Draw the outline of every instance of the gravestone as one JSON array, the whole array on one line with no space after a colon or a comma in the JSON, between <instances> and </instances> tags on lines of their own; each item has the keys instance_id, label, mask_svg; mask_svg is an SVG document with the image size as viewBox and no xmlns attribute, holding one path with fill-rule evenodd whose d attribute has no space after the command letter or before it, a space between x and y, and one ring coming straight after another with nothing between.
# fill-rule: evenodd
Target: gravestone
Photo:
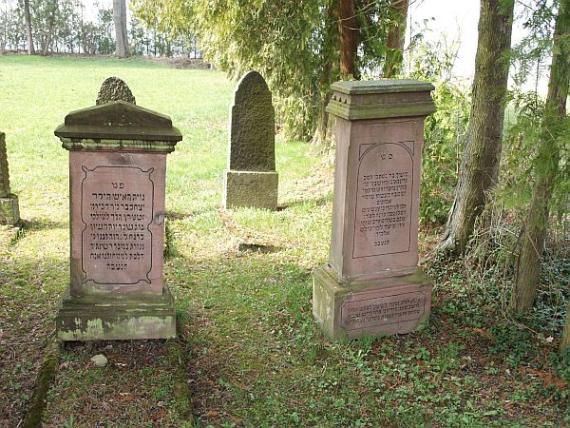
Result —
<instances>
[{"instance_id":1,"label":"gravestone","mask_svg":"<svg viewBox=\"0 0 570 428\"><path fill-rule=\"evenodd\" d=\"M19 205L17 196L11 193L10 189L9 174L6 143L5 140L5 134L0 132L0 225L15 225L20 221L19 212Z\"/></svg>"},{"instance_id":2,"label":"gravestone","mask_svg":"<svg viewBox=\"0 0 570 428\"><path fill-rule=\"evenodd\" d=\"M365 81L339 82L332 85L333 94L327 109L335 118L336 155L332 235L329 264L315 272L313 288L313 314L327 335L333 338L356 338L368 335L378 336L412 331L422 326L430 315L432 282L418 267L418 224L421 157L423 142L424 118L435 110L430 94L433 87L430 83L407 80Z\"/></svg>"},{"instance_id":3,"label":"gravestone","mask_svg":"<svg viewBox=\"0 0 570 428\"><path fill-rule=\"evenodd\" d=\"M226 174L223 206L227 208L247 207L262 208L273 210L277 209L278 181L278 175L275 169L275 115L272 103L272 95L263 77L257 71L250 71L240 81L235 92L231 113L228 167Z\"/></svg>"},{"instance_id":4,"label":"gravestone","mask_svg":"<svg viewBox=\"0 0 570 428\"><path fill-rule=\"evenodd\" d=\"M71 230L70 284L62 300L56 322L59 339L65 341L89 340L170 338L176 336L174 300L163 279L166 157L183 137L167 116L133 105L134 98L123 81L121 91L108 94L108 86L116 85L117 81L105 82L100 92L99 105L69 113L55 132L69 152ZM116 93L123 94L124 98L117 100Z\"/></svg>"}]
</instances>

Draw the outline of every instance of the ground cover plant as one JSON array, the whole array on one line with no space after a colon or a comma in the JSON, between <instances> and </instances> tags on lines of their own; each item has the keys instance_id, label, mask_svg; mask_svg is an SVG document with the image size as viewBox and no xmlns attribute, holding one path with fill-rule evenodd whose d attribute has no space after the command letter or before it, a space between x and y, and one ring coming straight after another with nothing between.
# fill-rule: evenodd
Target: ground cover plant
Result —
<instances>
[{"instance_id":1,"label":"ground cover plant","mask_svg":"<svg viewBox=\"0 0 570 428\"><path fill-rule=\"evenodd\" d=\"M523 324L502 314L492 300L501 294L488 277L471 275L463 262L439 262L432 252L439 229L424 227L420 236L424 267L435 277L434 310L427 329L404 336L336 343L329 342L314 323L311 312L311 271L327 262L332 204L332 157L307 144L277 138L277 169L280 175L279 200L281 208L276 212L246 209L227 211L220 210L227 145L228 110L234 84L217 71L175 70L146 60L0 56L0 124L7 137L13 191L19 194L24 227L18 234L2 228L0 243L0 426L18 426L27 414L51 337L58 299L67 284L69 251L67 153L52 134L67 112L94 104L100 82L114 74L126 80L140 105L170 115L185 137L167 162L168 251L164 276L177 299L180 339L168 342L123 342L64 346L47 395L47 405L41 417L45 426L323 426L563 426L570 423L568 355L557 356L555 337L559 330L548 323ZM563 287L569 267L559 264L550 283ZM110 359L106 368L95 368L89 358L102 352ZM190 387L192 408L177 389L182 383Z\"/></svg>"}]
</instances>

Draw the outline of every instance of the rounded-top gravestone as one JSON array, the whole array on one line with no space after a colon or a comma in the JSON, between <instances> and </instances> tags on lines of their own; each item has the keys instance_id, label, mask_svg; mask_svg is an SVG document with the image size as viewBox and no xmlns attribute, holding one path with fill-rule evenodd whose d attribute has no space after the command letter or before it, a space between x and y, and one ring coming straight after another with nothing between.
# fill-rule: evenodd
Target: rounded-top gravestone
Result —
<instances>
[{"instance_id":1,"label":"rounded-top gravestone","mask_svg":"<svg viewBox=\"0 0 570 428\"><path fill-rule=\"evenodd\" d=\"M272 103L272 95L263 77L257 71L250 71L242 78L237 87L234 96L234 102L231 108L228 166L225 185L224 204L226 208L246 207L276 209L277 205L277 196L278 176L275 170L275 115Z\"/></svg>"}]
</instances>

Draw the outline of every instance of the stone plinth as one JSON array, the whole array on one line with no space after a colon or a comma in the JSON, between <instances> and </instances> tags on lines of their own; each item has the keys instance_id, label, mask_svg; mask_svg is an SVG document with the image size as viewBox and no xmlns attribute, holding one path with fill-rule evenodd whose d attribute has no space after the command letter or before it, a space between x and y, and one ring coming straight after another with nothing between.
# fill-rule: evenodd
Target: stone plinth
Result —
<instances>
[{"instance_id":1,"label":"stone plinth","mask_svg":"<svg viewBox=\"0 0 570 428\"><path fill-rule=\"evenodd\" d=\"M20 221L18 199L16 195L12 194L10 190L9 173L7 154L5 139L5 134L0 132L0 225L15 225Z\"/></svg>"},{"instance_id":2,"label":"stone plinth","mask_svg":"<svg viewBox=\"0 0 570 428\"><path fill-rule=\"evenodd\" d=\"M231 108L230 138L228 164L228 169L225 175L224 197L223 204L225 208L251 207L273 210L277 209L278 187L278 175L275 169L275 123L271 92L262 76L254 70L244 76L239 83L235 92L234 103Z\"/></svg>"},{"instance_id":3,"label":"stone plinth","mask_svg":"<svg viewBox=\"0 0 570 428\"><path fill-rule=\"evenodd\" d=\"M176 337L175 312L173 299L163 280L163 267L166 157L183 137L168 117L124 101L98 101L99 105L67 114L64 124L54 131L69 152L71 227L70 285L62 301L57 319L58 338L65 341L76 340L145 339Z\"/></svg>"},{"instance_id":4,"label":"stone plinth","mask_svg":"<svg viewBox=\"0 0 570 428\"><path fill-rule=\"evenodd\" d=\"M424 118L435 110L430 94L432 84L415 81L399 80L383 80L362 82L339 82L332 86L333 94L327 111L335 116L336 157L332 236L329 265L316 272L314 277L313 310L316 319L328 335L334 338L355 338L367 335L382 335L407 332L417 329L429 316L431 297L431 282L418 269L418 226L420 174Z\"/></svg>"}]
</instances>

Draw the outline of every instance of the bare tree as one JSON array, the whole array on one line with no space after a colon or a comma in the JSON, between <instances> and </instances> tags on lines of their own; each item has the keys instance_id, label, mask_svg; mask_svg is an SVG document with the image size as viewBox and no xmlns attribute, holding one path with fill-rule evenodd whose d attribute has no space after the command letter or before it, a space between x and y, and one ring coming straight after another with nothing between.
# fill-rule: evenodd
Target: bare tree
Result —
<instances>
[{"instance_id":1,"label":"bare tree","mask_svg":"<svg viewBox=\"0 0 570 428\"><path fill-rule=\"evenodd\" d=\"M34 55L35 53L33 38L32 26L30 8L30 4L29 0L24 0L24 11L26 27L28 44L27 48L29 55Z\"/></svg>"},{"instance_id":2,"label":"bare tree","mask_svg":"<svg viewBox=\"0 0 570 428\"><path fill-rule=\"evenodd\" d=\"M563 352L568 348L570 347L570 302L567 307L566 321L564 329L560 346L560 351Z\"/></svg>"},{"instance_id":3,"label":"bare tree","mask_svg":"<svg viewBox=\"0 0 570 428\"><path fill-rule=\"evenodd\" d=\"M125 58L129 56L128 45L127 27L126 23L127 19L126 8L126 0L113 0L113 17L115 26L116 40L116 55L120 58Z\"/></svg>"},{"instance_id":4,"label":"bare tree","mask_svg":"<svg viewBox=\"0 0 570 428\"><path fill-rule=\"evenodd\" d=\"M512 297L512 305L514 310L520 312L529 309L534 301L539 280L542 256L548 224L549 212L549 205L556 177L558 173L560 155L557 139L565 130L562 125L566 116L566 104L569 90L570 78L570 43L568 39L570 35L570 0L561 0L555 27L551 67L544 116L542 120L542 132L535 164L535 182L530 207L525 220L521 242L521 249L517 264L515 286Z\"/></svg>"},{"instance_id":5,"label":"bare tree","mask_svg":"<svg viewBox=\"0 0 570 428\"><path fill-rule=\"evenodd\" d=\"M464 150L459 180L455 193L455 198L449 216L440 250L463 253L473 232L476 220L482 211L486 201L486 194L496 183L502 147L502 135L509 65L508 55L510 51L514 0L481 0L479 27L479 35L472 95L472 108L469 125L468 136Z\"/></svg>"},{"instance_id":6,"label":"bare tree","mask_svg":"<svg viewBox=\"0 0 570 428\"><path fill-rule=\"evenodd\" d=\"M387 50L385 63L383 69L383 76L387 78L391 78L399 74L403 60L403 51L405 39L406 23L408 14L409 0L391 0L391 10L394 15L394 19L389 27L386 45Z\"/></svg>"},{"instance_id":7,"label":"bare tree","mask_svg":"<svg viewBox=\"0 0 570 428\"><path fill-rule=\"evenodd\" d=\"M340 49L340 71L342 76L346 77L351 76L357 79L358 75L357 65L356 63L359 38L359 30L358 21L356 15L356 9L355 0L340 0L339 15Z\"/></svg>"}]
</instances>

